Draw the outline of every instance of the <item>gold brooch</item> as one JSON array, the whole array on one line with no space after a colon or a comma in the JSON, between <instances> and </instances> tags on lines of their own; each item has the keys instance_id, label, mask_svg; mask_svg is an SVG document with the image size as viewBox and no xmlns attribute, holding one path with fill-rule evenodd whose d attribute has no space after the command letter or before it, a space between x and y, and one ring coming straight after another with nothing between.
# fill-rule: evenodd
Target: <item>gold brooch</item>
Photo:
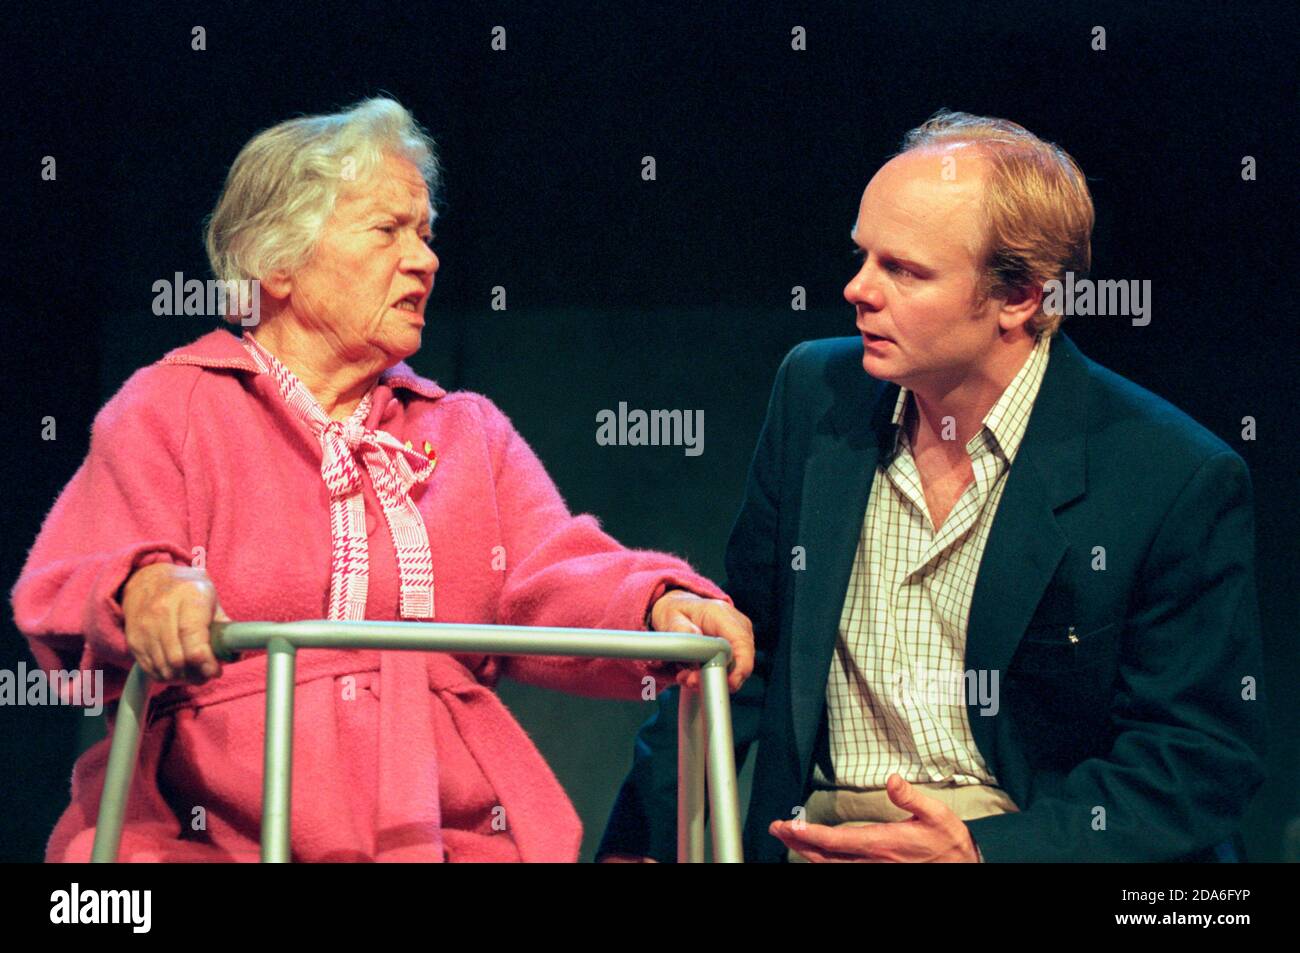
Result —
<instances>
[{"instance_id":1,"label":"gold brooch","mask_svg":"<svg viewBox=\"0 0 1300 953\"><path fill-rule=\"evenodd\" d=\"M430 442L426 440L423 443L423 453L428 457L432 464L436 466L437 460L437 456L436 451ZM409 450L414 450L413 441L407 440L404 445Z\"/></svg>"}]
</instances>

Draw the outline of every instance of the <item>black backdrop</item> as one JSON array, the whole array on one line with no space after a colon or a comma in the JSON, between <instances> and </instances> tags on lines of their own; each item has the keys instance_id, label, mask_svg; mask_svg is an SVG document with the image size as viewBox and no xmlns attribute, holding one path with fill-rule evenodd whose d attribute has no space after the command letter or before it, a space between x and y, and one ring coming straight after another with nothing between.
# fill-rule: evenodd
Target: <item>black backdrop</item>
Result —
<instances>
[{"instance_id":1,"label":"black backdrop","mask_svg":"<svg viewBox=\"0 0 1300 953\"><path fill-rule=\"evenodd\" d=\"M1025 4L908 2L788 5L660 3L635 9L606 4L370 4L125 5L110 13L57 4L6 12L3 351L8 444L2 579L11 586L44 514L85 454L92 415L131 371L209 329L201 319L154 317L151 284L176 272L207 277L199 230L238 148L257 130L295 114L330 110L383 91L401 100L439 140L446 175L437 247L443 263L417 368L448 386L488 393L534 445L574 511L594 512L624 544L675 550L715 577L774 369L787 349L802 338L854 333L841 290L851 274L848 233L863 185L906 130L942 106L1012 118L1070 150L1088 175L1099 215L1093 251L1096 277L1151 279L1154 311L1146 328L1115 318L1077 318L1065 326L1088 355L1179 405L1238 450L1250 465L1258 499L1259 582L1268 663L1265 699L1274 728L1269 781L1250 809L1245 832L1252 859L1281 858L1298 804L1294 543L1297 464L1293 368L1294 142L1296 31L1286 3ZM507 685L501 693L541 746L583 814L590 856L646 706L590 702ZM36 859L66 798L70 763L95 730L68 710L14 708L0 712L0 859ZM628 405L705 410L705 453L687 458L679 448L597 447L595 412ZM9 617L0 636L0 666L12 669L27 652ZM489 309L490 288L507 288L507 311ZM790 309L793 286L807 289L807 311ZM42 157L56 158L57 180L41 180ZM57 419L58 440L40 439L44 417ZM506 51L490 49L495 25L506 27ZM793 27L806 28L807 50L791 50ZM640 178L645 155L656 157L657 180ZM1254 156L1258 178L1242 180L1242 157ZM1257 440L1241 439L1244 416L1257 420ZM206 51L192 50L193 27L205 28ZM1106 50L1092 49L1095 26L1105 28Z\"/></svg>"}]
</instances>

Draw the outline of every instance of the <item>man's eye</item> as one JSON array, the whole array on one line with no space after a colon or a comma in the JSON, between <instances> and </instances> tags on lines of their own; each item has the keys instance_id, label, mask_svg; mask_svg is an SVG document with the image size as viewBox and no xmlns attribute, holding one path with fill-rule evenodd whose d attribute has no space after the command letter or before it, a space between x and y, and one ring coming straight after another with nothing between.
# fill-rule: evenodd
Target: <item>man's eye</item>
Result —
<instances>
[{"instance_id":1,"label":"man's eye","mask_svg":"<svg viewBox=\"0 0 1300 953\"><path fill-rule=\"evenodd\" d=\"M428 247L432 248L436 240L436 234L431 233L422 237L423 241Z\"/></svg>"},{"instance_id":2,"label":"man's eye","mask_svg":"<svg viewBox=\"0 0 1300 953\"><path fill-rule=\"evenodd\" d=\"M916 274L905 266L895 261L891 261L887 260L880 265L887 272L904 277L917 277ZM865 262L867 258L868 253L860 247L855 245L850 254L852 259L859 262Z\"/></svg>"},{"instance_id":3,"label":"man's eye","mask_svg":"<svg viewBox=\"0 0 1300 953\"><path fill-rule=\"evenodd\" d=\"M395 234L396 230L396 226L377 226L377 229L386 234Z\"/></svg>"}]
</instances>

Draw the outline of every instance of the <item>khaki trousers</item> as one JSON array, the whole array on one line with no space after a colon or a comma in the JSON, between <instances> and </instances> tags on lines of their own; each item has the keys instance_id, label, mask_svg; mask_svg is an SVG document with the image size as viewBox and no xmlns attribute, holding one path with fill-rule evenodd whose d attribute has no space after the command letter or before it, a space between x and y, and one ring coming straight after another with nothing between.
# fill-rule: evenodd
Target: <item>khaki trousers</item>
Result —
<instances>
[{"instance_id":1,"label":"khaki trousers","mask_svg":"<svg viewBox=\"0 0 1300 953\"><path fill-rule=\"evenodd\" d=\"M804 820L810 823L832 826L842 825L861 826L876 823L908 820L912 815L893 804L884 788L868 791L832 788L814 790L805 805ZM911 782L913 787L945 804L964 821L996 814L1018 812L1018 807L1001 788L978 784L959 785L952 782ZM803 857L789 849L786 858L792 863L808 863Z\"/></svg>"}]
</instances>

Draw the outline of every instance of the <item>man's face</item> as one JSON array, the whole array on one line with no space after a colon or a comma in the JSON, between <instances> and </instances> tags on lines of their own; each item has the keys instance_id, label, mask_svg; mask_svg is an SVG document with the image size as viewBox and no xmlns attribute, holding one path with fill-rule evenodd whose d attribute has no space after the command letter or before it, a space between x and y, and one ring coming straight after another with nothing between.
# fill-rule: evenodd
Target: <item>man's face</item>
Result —
<instances>
[{"instance_id":1,"label":"man's face","mask_svg":"<svg viewBox=\"0 0 1300 953\"><path fill-rule=\"evenodd\" d=\"M979 209L986 162L968 146L904 153L881 167L865 189L852 235L863 264L844 290L845 299L856 307L856 324L864 343L863 367L873 377L925 392L946 393L977 369L999 335L999 302L994 298L977 307L978 255L982 237Z\"/></svg>"},{"instance_id":2,"label":"man's face","mask_svg":"<svg viewBox=\"0 0 1300 953\"><path fill-rule=\"evenodd\" d=\"M358 363L377 360L390 365L415 353L420 347L425 307L440 261L428 244L432 239L428 191L416 166L408 160L388 156L372 177L340 195L309 263L292 275L289 304L298 322L307 330L320 335L343 362Z\"/></svg>"}]
</instances>

